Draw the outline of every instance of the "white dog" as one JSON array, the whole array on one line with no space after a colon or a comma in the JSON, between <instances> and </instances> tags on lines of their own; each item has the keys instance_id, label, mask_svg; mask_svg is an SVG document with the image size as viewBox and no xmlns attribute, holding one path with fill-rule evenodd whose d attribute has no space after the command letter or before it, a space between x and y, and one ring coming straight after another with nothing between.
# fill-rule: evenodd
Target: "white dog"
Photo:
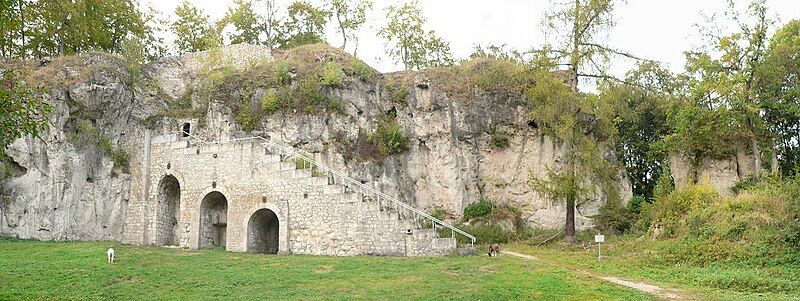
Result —
<instances>
[{"instance_id":1,"label":"white dog","mask_svg":"<svg viewBox=\"0 0 800 301\"><path fill-rule=\"evenodd\" d=\"M115 251L113 248L109 248L107 252L107 259L109 263L114 263L115 255Z\"/></svg>"}]
</instances>

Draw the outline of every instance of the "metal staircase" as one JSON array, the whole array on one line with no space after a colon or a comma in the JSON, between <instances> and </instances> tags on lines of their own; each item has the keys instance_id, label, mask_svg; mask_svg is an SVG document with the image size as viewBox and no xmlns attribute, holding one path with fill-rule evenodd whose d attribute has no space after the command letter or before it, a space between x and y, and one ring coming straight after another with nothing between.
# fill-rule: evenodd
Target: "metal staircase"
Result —
<instances>
[{"instance_id":1,"label":"metal staircase","mask_svg":"<svg viewBox=\"0 0 800 301\"><path fill-rule=\"evenodd\" d=\"M474 245L476 238L472 235L397 199L346 175L341 172L311 158L307 155L290 147L274 142L259 136L233 139L225 141L206 141L187 132L181 133L201 144L210 145L245 141L252 140L262 143L268 153L279 155L282 163L295 164L297 169L309 169L313 176L325 176L328 185L341 185L345 190L352 189L361 194L365 201L377 201L380 210L395 211L398 219L411 218L418 229L423 227L421 223L429 223L435 234L438 227L450 230L452 239L457 234L467 238Z\"/></svg>"}]
</instances>

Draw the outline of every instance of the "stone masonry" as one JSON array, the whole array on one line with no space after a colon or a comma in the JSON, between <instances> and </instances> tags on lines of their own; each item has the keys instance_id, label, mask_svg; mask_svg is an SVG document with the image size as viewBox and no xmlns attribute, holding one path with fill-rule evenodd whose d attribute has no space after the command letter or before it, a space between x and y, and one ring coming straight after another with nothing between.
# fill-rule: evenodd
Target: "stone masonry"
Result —
<instances>
[{"instance_id":1,"label":"stone masonry","mask_svg":"<svg viewBox=\"0 0 800 301\"><path fill-rule=\"evenodd\" d=\"M433 230L421 228L387 205L370 199L342 185L330 184L328 177L313 177L310 169L298 169L294 161L281 161L281 156L273 153L257 140L246 140L209 144L201 143L176 133L153 136L149 146L149 160L144 172L148 182L147 195L141 203L130 206L143 212L138 243L163 245L172 243L173 226L177 228L180 246L193 249L215 245L224 245L226 250L242 252L319 254L330 255L360 255L364 254L406 256L440 255L451 251L457 246L454 237L439 238ZM166 201L175 195L167 184L174 178L179 185L179 206ZM278 234L262 233L276 226Z\"/></svg>"}]
</instances>

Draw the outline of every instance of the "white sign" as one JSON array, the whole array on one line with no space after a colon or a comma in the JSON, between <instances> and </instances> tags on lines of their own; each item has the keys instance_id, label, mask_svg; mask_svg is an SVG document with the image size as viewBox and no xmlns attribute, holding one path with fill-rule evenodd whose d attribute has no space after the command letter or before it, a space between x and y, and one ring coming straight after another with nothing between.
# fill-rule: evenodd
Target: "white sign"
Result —
<instances>
[{"instance_id":1,"label":"white sign","mask_svg":"<svg viewBox=\"0 0 800 301\"><path fill-rule=\"evenodd\" d=\"M595 241L596 243L600 243L604 242L604 235L595 235Z\"/></svg>"}]
</instances>

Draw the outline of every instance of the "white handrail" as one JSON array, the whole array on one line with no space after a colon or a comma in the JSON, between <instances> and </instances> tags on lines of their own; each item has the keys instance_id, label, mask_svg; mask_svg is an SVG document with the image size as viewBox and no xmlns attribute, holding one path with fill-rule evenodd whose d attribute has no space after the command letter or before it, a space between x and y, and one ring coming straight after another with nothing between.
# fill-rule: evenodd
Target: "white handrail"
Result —
<instances>
[{"instance_id":1,"label":"white handrail","mask_svg":"<svg viewBox=\"0 0 800 301\"><path fill-rule=\"evenodd\" d=\"M215 141L209 142L183 131L182 134L199 141L204 144L217 144L227 142L232 142L261 139L266 144L278 148L282 155L285 153L289 157L298 157L303 160L310 163L320 169L339 177L363 190L375 194L380 199L387 199L391 201L396 205L428 219L433 223L434 231L437 224L449 229L453 232L457 233L470 239L473 246L476 241L474 236L455 227L450 224L428 214L373 188L362 183L336 170L325 164L316 161L289 147L284 146L259 136L231 139L227 141Z\"/></svg>"}]
</instances>

